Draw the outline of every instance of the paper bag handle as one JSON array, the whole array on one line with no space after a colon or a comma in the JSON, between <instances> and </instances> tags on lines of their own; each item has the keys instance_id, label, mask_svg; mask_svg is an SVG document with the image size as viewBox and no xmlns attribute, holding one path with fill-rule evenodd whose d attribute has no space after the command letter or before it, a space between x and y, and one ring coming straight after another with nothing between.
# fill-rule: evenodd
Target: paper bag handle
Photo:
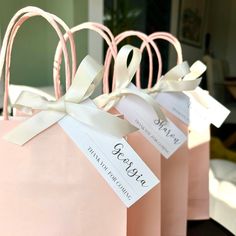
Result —
<instances>
[{"instance_id":1,"label":"paper bag handle","mask_svg":"<svg viewBox=\"0 0 236 236\"><path fill-rule=\"evenodd\" d=\"M69 27L66 25L64 21L63 21L58 17L52 14L51 15L55 20L58 23L65 29L68 33L67 37L69 38L71 47L72 63L72 79L75 75L76 71L76 55L75 44L74 39L71 32L70 31ZM26 13L25 15L21 16L21 17L15 24L15 25L12 30L11 35L12 35L10 39L9 44L11 45L10 41L14 39L15 35L17 32L20 26L29 18L33 16L37 16L39 14L37 13ZM56 99L58 99L61 95L60 84L60 80L56 80L58 81L54 81L54 90ZM68 89L70 86L70 77L66 76L66 88ZM54 61L54 71L58 66L58 65L57 61Z\"/></svg>"},{"instance_id":2,"label":"paper bag handle","mask_svg":"<svg viewBox=\"0 0 236 236\"><path fill-rule=\"evenodd\" d=\"M7 110L8 104L9 84L10 78L10 68L11 56L12 46L16 33L23 22L29 18L36 15L39 15L46 19L53 27L57 33L61 42L62 42L63 47L63 51L65 59L65 63L66 75L67 81L70 81L69 55L68 54L64 38L57 24L54 20L55 16L48 13L36 7L27 7L18 11L13 17L10 22L8 26L5 34L1 51L0 60L0 72L2 72L4 61L6 62L5 69L5 91L4 96L3 113L4 119L8 119L8 114ZM16 22L17 18L22 14L26 13L24 18L23 16L16 24ZM60 20L58 21L62 22L64 21ZM63 25L66 26L65 22ZM68 26L67 29L69 29ZM58 17L57 20L59 19Z\"/></svg>"},{"instance_id":3,"label":"paper bag handle","mask_svg":"<svg viewBox=\"0 0 236 236\"><path fill-rule=\"evenodd\" d=\"M143 44L146 46L149 59L149 82L148 87L151 87L152 83L153 63L152 52L151 48L149 44L150 43L154 50L158 59L158 62L160 66L161 69L161 65L162 64L161 57L159 50L156 45L153 41L150 41L149 37L145 34L141 32L137 31L133 31L129 30L131 31L126 31L121 33L115 37L116 43L117 45L124 39L131 36L135 36L142 40ZM107 65L107 69L104 74L103 87L104 94L105 93L109 93L109 79L108 81L109 73L109 68L108 68L111 62L111 54L110 49L108 49L106 54L105 65ZM140 69L138 69L136 75L136 83L137 87L141 87L140 78ZM113 78L113 84L112 86L114 89L115 85L115 81ZM161 72L161 71L162 70L158 71L158 75L160 78Z\"/></svg>"},{"instance_id":4,"label":"paper bag handle","mask_svg":"<svg viewBox=\"0 0 236 236\"><path fill-rule=\"evenodd\" d=\"M151 34L150 33L149 38L152 42L153 41L160 39L168 41L169 43L173 45L177 53L177 64L179 64L183 62L182 48L180 43L178 39L173 35L171 33L165 32L155 32ZM144 42L141 46L140 50L143 51L145 45ZM159 67L162 66L159 62ZM156 82L157 82L159 78L158 77ZM138 79L140 80L140 76ZM159 58L158 59L159 61ZM152 80L151 81L152 83ZM149 82L150 84L150 81Z\"/></svg>"},{"instance_id":5,"label":"paper bag handle","mask_svg":"<svg viewBox=\"0 0 236 236\"><path fill-rule=\"evenodd\" d=\"M94 22L85 22L70 29L70 32L73 34L84 29L88 29L96 32L105 40L111 51L112 56L115 58L116 58L117 54L117 49L115 39L113 35L109 29L105 26L102 24ZM54 62L56 62L56 64L54 63L54 73L53 78L54 76L54 85L57 86L58 84L57 80L58 81L60 81L60 65L62 56L62 52L61 43L59 42L56 50L54 58ZM106 65L106 61L104 67L106 73L107 70L109 70ZM68 36L66 33L64 36L65 40L67 40Z\"/></svg>"}]
</instances>

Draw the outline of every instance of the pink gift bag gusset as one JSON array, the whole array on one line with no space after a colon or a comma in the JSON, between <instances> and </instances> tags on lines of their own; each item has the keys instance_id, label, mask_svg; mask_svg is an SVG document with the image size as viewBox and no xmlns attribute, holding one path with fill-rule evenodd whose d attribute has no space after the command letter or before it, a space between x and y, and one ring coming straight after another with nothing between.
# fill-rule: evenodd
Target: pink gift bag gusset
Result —
<instances>
[{"instance_id":1,"label":"pink gift bag gusset","mask_svg":"<svg viewBox=\"0 0 236 236\"><path fill-rule=\"evenodd\" d=\"M188 202L188 219L195 220L208 219L209 217L209 174L209 155L210 149L209 151L210 146L209 141L210 143L210 128L208 125L203 131L199 132L192 130L190 130L188 137L189 159L189 179Z\"/></svg>"},{"instance_id":2,"label":"pink gift bag gusset","mask_svg":"<svg viewBox=\"0 0 236 236\"><path fill-rule=\"evenodd\" d=\"M23 92L16 105L19 110L29 111L29 105L36 109L44 109L29 118L23 117L8 117L7 109L10 61L11 51L8 42L8 37L12 27L20 14L40 15L46 18L56 30L60 39L66 61L66 73L68 90L64 98L69 104L74 97L75 91L81 91L80 95L85 98L91 94L93 86L88 85L82 92L83 77L96 85L98 77L101 76L102 67L87 56L80 65L77 76L70 87L70 71L68 54L62 33L51 15L35 7L27 7L18 12L10 23L4 39L0 57L1 65L1 72L6 57L5 67L6 71L5 84L4 116L0 122L0 148L1 152L0 159L0 234L6 236L43 236L69 236L76 236L81 235L86 236L95 235L102 236L109 235L125 236L127 224L126 219L127 211L124 205L87 158L62 128L62 123L58 124L65 115L61 100L51 103L36 94ZM76 104L68 106L68 114L75 112ZM80 140L86 138L78 133ZM87 65L91 70L86 74Z\"/></svg>"}]
</instances>

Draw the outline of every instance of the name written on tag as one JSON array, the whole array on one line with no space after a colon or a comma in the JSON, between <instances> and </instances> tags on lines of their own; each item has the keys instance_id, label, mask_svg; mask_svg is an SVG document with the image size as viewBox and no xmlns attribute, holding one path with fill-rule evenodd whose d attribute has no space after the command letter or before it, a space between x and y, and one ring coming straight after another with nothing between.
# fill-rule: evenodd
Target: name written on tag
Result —
<instances>
[{"instance_id":1,"label":"name written on tag","mask_svg":"<svg viewBox=\"0 0 236 236\"><path fill-rule=\"evenodd\" d=\"M129 207L137 201L160 182L158 179L152 172L126 141L125 139L116 137L100 132L74 120L72 117L66 116L58 123L72 140L85 155L91 163L105 180L126 206Z\"/></svg>"},{"instance_id":2,"label":"name written on tag","mask_svg":"<svg viewBox=\"0 0 236 236\"><path fill-rule=\"evenodd\" d=\"M167 121L161 121L152 109L146 102L139 98L133 95L122 98L116 106L117 110L132 124L138 128L139 130L148 141L155 146L158 151L166 158L170 158L175 151L186 141L186 136L171 120L167 118ZM133 85L131 85L131 89L135 89Z\"/></svg>"}]
</instances>

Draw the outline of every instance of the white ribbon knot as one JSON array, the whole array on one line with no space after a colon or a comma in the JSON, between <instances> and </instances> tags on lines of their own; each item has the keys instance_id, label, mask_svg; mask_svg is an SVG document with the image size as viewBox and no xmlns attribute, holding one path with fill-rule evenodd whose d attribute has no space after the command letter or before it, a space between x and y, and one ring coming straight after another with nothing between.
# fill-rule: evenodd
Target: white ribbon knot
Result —
<instances>
[{"instance_id":1,"label":"white ribbon knot","mask_svg":"<svg viewBox=\"0 0 236 236\"><path fill-rule=\"evenodd\" d=\"M87 56L81 63L77 71L72 84L64 96L57 101L49 101L45 98L39 95L29 92L22 92L16 102L15 107L24 112L31 113L35 110L41 110L39 112L19 125L4 137L9 141L19 145L23 145L31 139L60 120L67 115L71 116L75 119L88 125L102 132L106 132L119 137L124 136L136 130L138 130L127 121L123 120L97 108L91 101L89 102L88 98L93 92L102 77L103 71L103 67L89 56Z\"/></svg>"},{"instance_id":2,"label":"white ribbon knot","mask_svg":"<svg viewBox=\"0 0 236 236\"><path fill-rule=\"evenodd\" d=\"M206 67L202 62L198 61L196 61L190 68L188 64L186 61L176 66L169 71L163 76L161 78L153 87L149 89L145 89L146 92L150 94L160 92L175 92L192 91L198 87L200 83L202 78L200 76L205 72L206 68Z\"/></svg>"}]
</instances>

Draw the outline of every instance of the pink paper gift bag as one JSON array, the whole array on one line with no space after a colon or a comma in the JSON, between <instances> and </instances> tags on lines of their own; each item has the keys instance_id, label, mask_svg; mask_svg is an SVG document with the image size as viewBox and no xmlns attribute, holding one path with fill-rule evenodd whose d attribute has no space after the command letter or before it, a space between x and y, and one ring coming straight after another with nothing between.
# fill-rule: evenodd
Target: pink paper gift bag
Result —
<instances>
[{"instance_id":1,"label":"pink paper gift bag","mask_svg":"<svg viewBox=\"0 0 236 236\"><path fill-rule=\"evenodd\" d=\"M183 236L186 235L187 215L188 182L188 151L187 142L186 142L168 159L161 155L158 165L159 165L160 181L160 200L161 198L160 226L161 230L160 235L163 236L175 236L179 235ZM149 36L149 42L148 40L141 45L141 50L143 50L145 45L149 56L149 60L151 67L150 69L151 75L149 75L148 88L152 87L152 74L153 70L152 65L152 55L147 46L147 41L152 46L155 51L156 56L158 60L159 68L157 76L157 80L160 79L162 66L162 62L160 53L154 42L156 38L167 40L173 44L178 50L180 47L178 43L174 41L170 34L161 32L159 34L158 32ZM188 133L188 129L186 125L185 125L169 112L165 111L166 116L171 119L173 123L187 135ZM140 74L137 74L136 84L140 87ZM182 56L177 58L181 63ZM145 149L146 153L148 153L150 149ZM136 149L138 150L138 140ZM156 201L156 205L160 203ZM120 36L118 40L120 40ZM159 223L159 221L155 223Z\"/></svg>"},{"instance_id":2,"label":"pink paper gift bag","mask_svg":"<svg viewBox=\"0 0 236 236\"><path fill-rule=\"evenodd\" d=\"M64 132L60 126L55 125L38 136L23 147L23 148L2 140L2 136L14 128L20 122L15 120L1 121L0 127L1 141L1 152L0 161L1 165L0 178L0 231L1 235L10 236L43 236L56 236L61 235L65 236L69 235L73 236L82 235L90 236L97 235L106 236L114 235L118 236L122 235L126 235L126 208L106 183L87 159Z\"/></svg>"},{"instance_id":3,"label":"pink paper gift bag","mask_svg":"<svg viewBox=\"0 0 236 236\"><path fill-rule=\"evenodd\" d=\"M187 142L185 142L168 160L162 155L161 162L161 226L161 236L185 236L187 227L187 214L188 192L188 149ZM150 40L162 39L170 42L174 46L178 53L178 62L181 63L182 61L182 55L181 48L179 43L171 34L163 32L157 32L149 35ZM182 122L169 112L166 113L169 119L187 136L188 134L188 127Z\"/></svg>"},{"instance_id":4,"label":"pink paper gift bag","mask_svg":"<svg viewBox=\"0 0 236 236\"><path fill-rule=\"evenodd\" d=\"M186 219L204 219L208 218L209 204L208 179L209 155L209 129L205 130L201 135L193 131L187 132L188 128L179 120L172 115L172 120L175 119L175 124L180 124L185 131L186 135L188 135L188 146L186 145L182 146L174 155L170 161L162 159L161 165L162 175L162 186L172 185L174 189L171 196L171 187L163 191L162 192L162 217L162 235L186 235ZM150 35L151 40L162 39L169 41L174 47L177 52L177 64L182 63L182 50L179 42L172 34L161 32ZM174 175L171 170L175 170L179 172ZM174 204L173 201L178 202L178 204ZM166 206L168 206L168 211L166 211Z\"/></svg>"},{"instance_id":5,"label":"pink paper gift bag","mask_svg":"<svg viewBox=\"0 0 236 236\"><path fill-rule=\"evenodd\" d=\"M209 170L209 150L210 130L210 126L203 131L200 132L200 133L190 129L188 136L188 202L187 219L197 220L198 219L209 219L209 193L208 182ZM177 38L170 34L166 33L157 33L150 35L151 39L163 39L169 41L174 47L177 53L177 64L179 64L183 61L182 56L182 51L181 46Z\"/></svg>"},{"instance_id":6,"label":"pink paper gift bag","mask_svg":"<svg viewBox=\"0 0 236 236\"><path fill-rule=\"evenodd\" d=\"M60 126L56 124L46 130L35 137L22 147L11 143L2 138L3 136L19 124L26 118L16 117L8 119L7 112L7 100L5 98L4 109L4 121L1 117L0 126L0 148L1 152L0 159L0 235L9 236L59 236L57 235L66 236L92 236L96 235L100 236L125 236L127 223L126 220L127 213L126 208L91 164L65 133ZM58 27L55 23L51 15L37 8L30 7L21 10L13 19L11 26L20 14L36 13L45 17L57 30L59 36L63 47L63 51L68 63L68 56L65 43ZM4 54L7 44L7 34L1 52L1 62L4 61ZM6 98L8 93L9 73L5 77L6 87ZM10 55L9 51L7 51L6 69L8 73ZM67 80L69 76L69 67L66 65ZM10 33L11 28L8 28L8 33Z\"/></svg>"},{"instance_id":7,"label":"pink paper gift bag","mask_svg":"<svg viewBox=\"0 0 236 236\"><path fill-rule=\"evenodd\" d=\"M132 236L160 236L160 221L161 217L160 214L161 210L160 203L161 205L160 196L160 183L133 205L127 209L127 235ZM144 161L156 176L160 179L160 153L142 136L140 132L136 132L128 135L127 140L131 146ZM117 55L117 50L116 45L118 43L114 38L109 30L104 26L99 24L91 23L86 23L83 25L79 25L72 28L70 31L74 33L84 28L88 28L94 30L100 34L106 41L109 47L108 49L107 56L104 63L105 65L105 74L103 82L104 88L104 93L109 93L108 78L109 68L111 60L111 55L115 59ZM61 61L60 56L60 47L58 47L55 55L55 61ZM144 41L148 41L148 37L144 34L140 38ZM102 35L101 29L110 37L108 39L103 33ZM56 72L55 77L58 77L59 71L59 66ZM119 114L114 108L110 112Z\"/></svg>"},{"instance_id":8,"label":"pink paper gift bag","mask_svg":"<svg viewBox=\"0 0 236 236\"><path fill-rule=\"evenodd\" d=\"M161 186L161 175L160 160L161 156L159 151L138 131L127 136L127 141L136 152L143 160L157 177L160 179L160 183L144 196L141 199L128 209L127 224L127 236L160 236L161 234ZM150 47L148 44L148 37L143 33L135 31L128 31L120 34L115 37L116 44L118 45L123 39L127 37L132 36L138 37L141 41L146 43L148 47ZM104 93L109 93L108 78L108 70L107 68L104 78ZM108 67L111 61L111 53L109 48L106 56L105 65ZM113 87L116 82L113 78Z\"/></svg>"}]
</instances>

